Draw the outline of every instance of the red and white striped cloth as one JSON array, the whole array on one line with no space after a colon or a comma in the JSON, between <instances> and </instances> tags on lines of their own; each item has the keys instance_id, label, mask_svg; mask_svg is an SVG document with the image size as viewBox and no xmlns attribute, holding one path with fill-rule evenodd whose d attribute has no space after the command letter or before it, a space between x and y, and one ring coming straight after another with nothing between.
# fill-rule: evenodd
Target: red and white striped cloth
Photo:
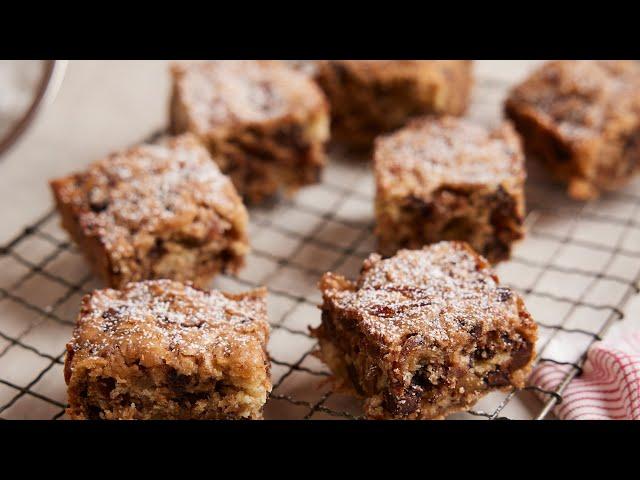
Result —
<instances>
[{"instance_id":1,"label":"red and white striped cloth","mask_svg":"<svg viewBox=\"0 0 640 480\"><path fill-rule=\"evenodd\" d=\"M557 417L562 419L583 420L609 419L640 420L640 331L614 340L595 342L588 352L588 357L583 369L583 373L572 380L562 394L562 402L555 407L554 412ZM554 391L563 380L571 367L542 361L532 374L529 383L548 391Z\"/></svg>"}]
</instances>

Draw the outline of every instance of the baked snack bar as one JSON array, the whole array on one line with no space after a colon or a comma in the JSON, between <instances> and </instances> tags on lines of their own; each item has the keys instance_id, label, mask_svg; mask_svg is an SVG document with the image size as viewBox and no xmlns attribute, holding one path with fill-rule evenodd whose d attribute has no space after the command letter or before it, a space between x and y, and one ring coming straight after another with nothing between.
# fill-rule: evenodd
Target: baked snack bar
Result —
<instances>
[{"instance_id":1,"label":"baked snack bar","mask_svg":"<svg viewBox=\"0 0 640 480\"><path fill-rule=\"evenodd\" d=\"M509 258L512 243L523 236L525 168L520 143L512 128L507 124L492 132L471 122L451 117L414 119L405 128L376 140L374 155L376 187L375 216L379 252L389 256L401 248L419 248L423 245L443 240L460 240L468 242L474 249L493 262Z\"/></svg>"},{"instance_id":2,"label":"baked snack bar","mask_svg":"<svg viewBox=\"0 0 640 480\"><path fill-rule=\"evenodd\" d=\"M526 150L540 159L555 179L568 184L568 194L579 201L595 198L604 191L613 190L625 185L632 176L640 170L640 66L637 61L584 61L554 61L544 64L527 79L511 91L505 105L506 114L512 119L523 139Z\"/></svg>"},{"instance_id":3,"label":"baked snack bar","mask_svg":"<svg viewBox=\"0 0 640 480\"><path fill-rule=\"evenodd\" d=\"M331 107L332 137L357 149L369 149L376 136L403 126L409 117L426 114L439 114L462 115L466 109L472 86L472 62L463 60L333 60L318 62L316 79L328 97Z\"/></svg>"},{"instance_id":4,"label":"baked snack bar","mask_svg":"<svg viewBox=\"0 0 640 480\"><path fill-rule=\"evenodd\" d=\"M212 276L221 271L234 272L243 264L244 255L248 250L247 230L248 214L230 180L220 172L207 151L193 136L184 135L153 145L141 145L109 156L92 164L83 172L52 181L51 185L64 226L97 273L111 287L120 288L128 282L157 278L167 278L205 285Z\"/></svg>"},{"instance_id":5,"label":"baked snack bar","mask_svg":"<svg viewBox=\"0 0 640 480\"><path fill-rule=\"evenodd\" d=\"M329 135L329 120L328 105L322 92L309 76L277 61L212 61L173 65L173 90L170 107L171 128L176 133L189 131L197 135L207 146L223 171L230 176L239 192L250 202L257 203L276 194L280 190L290 193L305 185L318 182L325 162L325 145Z\"/></svg>"},{"instance_id":6,"label":"baked snack bar","mask_svg":"<svg viewBox=\"0 0 640 480\"><path fill-rule=\"evenodd\" d=\"M266 288L235 295L214 291L204 291L170 280L154 280L127 284L122 291L110 289L98 290L84 297L72 340L68 343L64 371L69 400L68 415L73 419L257 419L262 418L262 408L271 389L269 376L270 364L266 350L269 328L266 318Z\"/></svg>"},{"instance_id":7,"label":"baked snack bar","mask_svg":"<svg viewBox=\"0 0 640 480\"><path fill-rule=\"evenodd\" d=\"M385 260L373 253L364 263L357 283L331 273L325 274L320 283L323 299L321 325L311 333L319 339L319 355L332 371L339 386L363 396L366 416L376 419L436 419L468 408L483 395L493 390L523 387L534 357L537 328L519 296L508 288L503 287L487 262L463 242L441 242L420 250L402 250L395 256Z\"/></svg>"}]
</instances>

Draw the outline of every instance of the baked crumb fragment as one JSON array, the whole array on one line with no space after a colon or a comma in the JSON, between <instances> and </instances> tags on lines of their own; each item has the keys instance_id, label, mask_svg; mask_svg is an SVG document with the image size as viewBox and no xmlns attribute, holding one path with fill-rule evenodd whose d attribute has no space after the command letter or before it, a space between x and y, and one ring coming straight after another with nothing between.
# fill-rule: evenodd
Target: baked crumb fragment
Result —
<instances>
[{"instance_id":1,"label":"baked crumb fragment","mask_svg":"<svg viewBox=\"0 0 640 480\"><path fill-rule=\"evenodd\" d=\"M63 225L100 277L111 287L120 288L129 282L157 278L167 278L205 285L217 272L235 272L242 266L248 247L247 231L248 215L233 185L212 161L206 149L192 135L183 135L152 145L141 145L109 156L90 165L85 171L52 181L51 185Z\"/></svg>"},{"instance_id":2,"label":"baked crumb fragment","mask_svg":"<svg viewBox=\"0 0 640 480\"><path fill-rule=\"evenodd\" d=\"M524 158L519 141L510 125L506 124L491 132L472 122L452 117L426 117L413 120L405 127L392 134L377 138L374 151L374 169L376 184L375 217L379 252L389 256L402 248L419 248L426 244L444 240L466 241L477 251L494 263L509 258L513 242L522 238L525 209L524 185L525 177Z\"/></svg>"},{"instance_id":3,"label":"baked crumb fragment","mask_svg":"<svg viewBox=\"0 0 640 480\"><path fill-rule=\"evenodd\" d=\"M66 347L65 374L69 399L68 415L74 419L259 419L271 385L269 378L270 363L266 351L269 329L266 317L265 289L233 295L217 291L203 291L171 280L156 280L128 284L120 291L109 289L96 291L84 297L73 338Z\"/></svg>"},{"instance_id":4,"label":"baked crumb fragment","mask_svg":"<svg viewBox=\"0 0 640 480\"><path fill-rule=\"evenodd\" d=\"M547 62L511 91L505 103L505 112L511 118L522 137L527 152L540 159L555 179L567 184L569 196L579 200L595 199L603 192L622 188L640 169L640 66L637 61L620 61L574 60Z\"/></svg>"},{"instance_id":5,"label":"baked crumb fragment","mask_svg":"<svg viewBox=\"0 0 640 480\"><path fill-rule=\"evenodd\" d=\"M463 242L441 242L420 250L403 250L387 260L374 253L364 262L360 277L354 282L333 273L326 273L319 284L323 297L321 326L311 332L319 341L319 356L331 369L338 385L364 398L365 413L371 419L436 419L467 408L489 391L523 387L535 355L537 328L518 294L502 286L487 262Z\"/></svg>"},{"instance_id":6,"label":"baked crumb fragment","mask_svg":"<svg viewBox=\"0 0 640 480\"><path fill-rule=\"evenodd\" d=\"M258 203L282 191L290 195L302 186L318 182L325 162L325 145L329 136L329 120L328 105L322 92L308 75L277 61L210 61L174 65L172 69L173 87L170 109L171 128L176 133L191 132L203 141L222 170L229 175L239 192L251 203Z\"/></svg>"},{"instance_id":7,"label":"baked crumb fragment","mask_svg":"<svg viewBox=\"0 0 640 480\"><path fill-rule=\"evenodd\" d=\"M462 115L468 106L472 85L472 62L463 60L331 60L317 62L315 78L328 97L331 107L332 137L357 149L369 149L375 137L403 126L412 117L427 114Z\"/></svg>"}]
</instances>

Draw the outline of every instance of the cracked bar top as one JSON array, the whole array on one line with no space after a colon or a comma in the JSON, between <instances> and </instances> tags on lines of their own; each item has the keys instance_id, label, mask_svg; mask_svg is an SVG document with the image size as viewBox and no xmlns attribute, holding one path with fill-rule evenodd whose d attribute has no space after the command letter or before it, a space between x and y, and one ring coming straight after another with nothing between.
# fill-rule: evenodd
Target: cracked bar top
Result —
<instances>
[{"instance_id":1,"label":"cracked bar top","mask_svg":"<svg viewBox=\"0 0 640 480\"><path fill-rule=\"evenodd\" d=\"M374 158L378 187L390 193L403 196L409 195L428 198L435 188L445 185L494 185L506 181L523 182L525 174L524 160L519 139L509 124L504 124L500 129L490 132L483 127L462 119L451 117L424 117L412 121L404 128L392 134L381 137L376 141Z\"/></svg>"},{"instance_id":2,"label":"cracked bar top","mask_svg":"<svg viewBox=\"0 0 640 480\"><path fill-rule=\"evenodd\" d=\"M220 235L230 227L229 220L248 216L233 185L212 160L207 150L191 135L182 135L156 145L141 145L113 155L94 163L84 172L51 182L61 202L71 205L85 235L98 237L112 256L122 258L133 257L138 244L163 233L180 231L185 241L202 242Z\"/></svg>"},{"instance_id":3,"label":"cracked bar top","mask_svg":"<svg viewBox=\"0 0 640 480\"><path fill-rule=\"evenodd\" d=\"M223 369L233 376L248 377L258 368L264 369L265 351L269 328L266 319L266 288L238 295L233 295L215 291L203 291L181 283L168 280L157 280L129 284L121 291L110 289L98 290L84 297L73 338L67 347L68 352L66 377L70 377L71 356L75 364L85 358L109 359L115 356L121 357L127 365L137 363L146 368L168 365L186 376L202 370L209 374Z\"/></svg>"},{"instance_id":4,"label":"cracked bar top","mask_svg":"<svg viewBox=\"0 0 640 480\"><path fill-rule=\"evenodd\" d=\"M305 118L312 112L327 108L325 99L318 86L305 74L294 69L279 61L213 61L173 65L174 88L178 91L191 116L190 120L193 128L199 135L205 135L218 130L224 131L238 124L278 121L286 117Z\"/></svg>"},{"instance_id":5,"label":"cracked bar top","mask_svg":"<svg viewBox=\"0 0 640 480\"><path fill-rule=\"evenodd\" d=\"M615 131L627 122L636 122L640 111L640 66L637 61L608 61L583 60L579 61L554 61L546 63L538 69L525 81L512 90L507 101L508 108L525 108L530 115L536 116L541 123L557 129L565 139L576 142L587 141L611 130Z\"/></svg>"},{"instance_id":6,"label":"cracked bar top","mask_svg":"<svg viewBox=\"0 0 640 480\"><path fill-rule=\"evenodd\" d=\"M421 335L430 344L445 348L466 343L469 336L478 337L490 331L504 331L536 329L518 294L499 285L499 281L487 262L464 242L441 242L420 250L401 250L393 257L385 259L374 253L365 262L357 285L331 273L324 275L321 285L324 299L356 320L360 330L384 350L400 348L407 338L414 335Z\"/></svg>"}]
</instances>

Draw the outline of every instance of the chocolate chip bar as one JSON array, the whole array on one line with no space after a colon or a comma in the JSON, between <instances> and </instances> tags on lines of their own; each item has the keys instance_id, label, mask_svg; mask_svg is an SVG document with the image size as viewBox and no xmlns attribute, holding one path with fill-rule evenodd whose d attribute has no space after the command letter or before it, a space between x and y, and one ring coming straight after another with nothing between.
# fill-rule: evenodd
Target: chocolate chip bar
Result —
<instances>
[{"instance_id":1,"label":"chocolate chip bar","mask_svg":"<svg viewBox=\"0 0 640 480\"><path fill-rule=\"evenodd\" d=\"M325 145L329 135L329 120L328 105L322 92L312 79L282 62L270 61L214 61L173 65L173 88L170 112L171 129L176 133L192 132L206 145L224 173L228 174L239 192L251 203L258 203L273 196L280 191L290 194L303 186L318 182L325 162Z\"/></svg>"},{"instance_id":2,"label":"chocolate chip bar","mask_svg":"<svg viewBox=\"0 0 640 480\"><path fill-rule=\"evenodd\" d=\"M332 60L319 62L317 66L316 79L330 100L332 120L332 137L357 149L368 149L377 135L402 127L410 117L427 114L462 115L468 106L472 85L472 62L461 60Z\"/></svg>"},{"instance_id":3,"label":"chocolate chip bar","mask_svg":"<svg viewBox=\"0 0 640 480\"><path fill-rule=\"evenodd\" d=\"M523 236L525 168L520 143L512 128L507 124L492 132L468 121L451 117L426 117L411 121L405 128L376 140L374 155L374 169L376 184L375 215L378 250L385 255L391 255L401 248L419 248L426 244L444 240L466 241L477 251L494 263L509 258L512 244Z\"/></svg>"},{"instance_id":4,"label":"chocolate chip bar","mask_svg":"<svg viewBox=\"0 0 640 480\"><path fill-rule=\"evenodd\" d=\"M364 407L367 417L375 419L436 419L467 408L489 391L523 387L535 355L534 348L537 337L537 327L517 293L503 286L486 261L463 242L441 242L420 250L403 250L387 260L374 253L364 262L359 279L354 282L333 273L326 273L319 284L323 297L321 326L311 332L319 341L319 355L332 371L338 386L364 398Z\"/></svg>"},{"instance_id":5,"label":"chocolate chip bar","mask_svg":"<svg viewBox=\"0 0 640 480\"><path fill-rule=\"evenodd\" d=\"M205 285L218 271L234 272L242 266L248 247L247 232L248 214L240 198L229 179L221 173L205 148L192 135L184 135L153 145L141 145L109 156L92 164L83 172L52 181L51 185L63 225L90 263L94 271L109 286L121 289L127 282L159 278L192 281L198 285Z\"/></svg>"},{"instance_id":6,"label":"chocolate chip bar","mask_svg":"<svg viewBox=\"0 0 640 480\"><path fill-rule=\"evenodd\" d=\"M637 61L585 61L555 61L546 63L522 83L512 90L505 104L505 110L522 136L527 152L540 159L555 179L566 184L570 196L579 200L595 199L603 192L617 189L625 185L640 169L640 66Z\"/></svg>"},{"instance_id":7,"label":"chocolate chip bar","mask_svg":"<svg viewBox=\"0 0 640 480\"><path fill-rule=\"evenodd\" d=\"M74 419L261 419L263 406L271 389L269 376L270 364L266 351L269 328L266 318L265 288L236 295L213 291L203 291L169 280L157 280L129 284L121 291L109 289L96 291L84 297L72 340L68 344L64 370L69 400L68 415Z\"/></svg>"}]
</instances>

